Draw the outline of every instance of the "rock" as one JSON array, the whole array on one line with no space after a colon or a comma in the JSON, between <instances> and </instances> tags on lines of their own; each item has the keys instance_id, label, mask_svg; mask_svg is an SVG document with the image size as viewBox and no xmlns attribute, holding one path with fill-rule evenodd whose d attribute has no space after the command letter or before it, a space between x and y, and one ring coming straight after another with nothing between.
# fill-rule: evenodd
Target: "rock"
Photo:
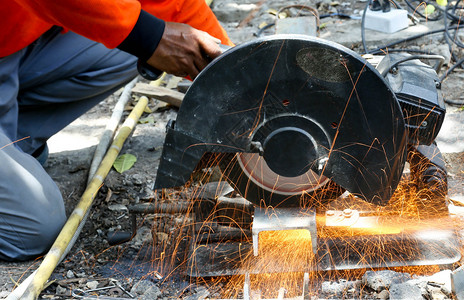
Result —
<instances>
[{"instance_id":1,"label":"rock","mask_svg":"<svg viewBox=\"0 0 464 300\"><path fill-rule=\"evenodd\" d=\"M152 282L148 280L141 280L134 284L129 293L141 295L148 289L156 285Z\"/></svg>"},{"instance_id":2,"label":"rock","mask_svg":"<svg viewBox=\"0 0 464 300\"><path fill-rule=\"evenodd\" d=\"M451 53L447 44L442 43L438 45L437 45L435 49L435 53L436 53L443 56L445 58L444 65L446 65L450 66L451 58Z\"/></svg>"},{"instance_id":3,"label":"rock","mask_svg":"<svg viewBox=\"0 0 464 300\"><path fill-rule=\"evenodd\" d=\"M155 286L149 289L144 293L140 299L143 300L150 300L157 299L162 294L160 290L157 286Z\"/></svg>"},{"instance_id":4,"label":"rock","mask_svg":"<svg viewBox=\"0 0 464 300\"><path fill-rule=\"evenodd\" d=\"M464 132L459 129L461 125L464 121L464 114L460 113L447 113L439 134L436 139L437 144L442 153L464 152Z\"/></svg>"},{"instance_id":5,"label":"rock","mask_svg":"<svg viewBox=\"0 0 464 300\"><path fill-rule=\"evenodd\" d=\"M75 278L75 275L73 271L72 270L68 270L66 274L66 277L69 279Z\"/></svg>"},{"instance_id":6,"label":"rock","mask_svg":"<svg viewBox=\"0 0 464 300\"><path fill-rule=\"evenodd\" d=\"M157 286L152 282L148 280L141 280L133 286L130 292L132 294L142 295L137 299L144 300L149 300L158 299L162 294L158 286Z\"/></svg>"},{"instance_id":7,"label":"rock","mask_svg":"<svg viewBox=\"0 0 464 300\"><path fill-rule=\"evenodd\" d=\"M144 182L145 181L142 175L140 174L134 174L130 177L132 177L132 180L135 185L142 185Z\"/></svg>"},{"instance_id":8,"label":"rock","mask_svg":"<svg viewBox=\"0 0 464 300\"><path fill-rule=\"evenodd\" d=\"M413 300L424 300L424 296L423 298L420 288L415 285L412 285L408 283L400 283L398 284L392 284L390 287L389 291L390 295L389 299L392 300L406 300L404 299Z\"/></svg>"},{"instance_id":9,"label":"rock","mask_svg":"<svg viewBox=\"0 0 464 300\"><path fill-rule=\"evenodd\" d=\"M210 295L210 292L204 287L200 287L196 289L195 290L195 294L192 295L184 298L182 299L186 300L202 300L206 298Z\"/></svg>"},{"instance_id":10,"label":"rock","mask_svg":"<svg viewBox=\"0 0 464 300\"><path fill-rule=\"evenodd\" d=\"M347 294L348 293L353 289L360 285L361 281L351 281L341 280L337 282L330 281L326 281L322 283L321 290L322 294L326 297L342 297L342 296Z\"/></svg>"},{"instance_id":11,"label":"rock","mask_svg":"<svg viewBox=\"0 0 464 300\"><path fill-rule=\"evenodd\" d=\"M133 238L132 242L132 246L135 247L139 247L143 245L148 245L152 244L153 240L151 229L145 226L141 226L143 227L138 228L136 236Z\"/></svg>"},{"instance_id":12,"label":"rock","mask_svg":"<svg viewBox=\"0 0 464 300\"><path fill-rule=\"evenodd\" d=\"M441 300L448 299L447 295L444 294L440 286L428 285L427 284L428 298L435 300Z\"/></svg>"},{"instance_id":13,"label":"rock","mask_svg":"<svg viewBox=\"0 0 464 300\"><path fill-rule=\"evenodd\" d=\"M128 210L127 206L120 204L113 204L108 206L108 209L112 211L118 211L127 212Z\"/></svg>"},{"instance_id":14,"label":"rock","mask_svg":"<svg viewBox=\"0 0 464 300\"><path fill-rule=\"evenodd\" d=\"M424 45L423 50L426 51L439 55L443 56L445 60L443 65L450 65L451 57L451 53L447 44L443 43L431 43L428 45ZM432 67L435 62L433 61L432 61L431 63Z\"/></svg>"},{"instance_id":15,"label":"rock","mask_svg":"<svg viewBox=\"0 0 464 300\"><path fill-rule=\"evenodd\" d=\"M375 295L377 299L381 299L384 300L389 299L390 292L389 294L388 290L382 290L381 292L377 293L375 294L377 295Z\"/></svg>"},{"instance_id":16,"label":"rock","mask_svg":"<svg viewBox=\"0 0 464 300\"><path fill-rule=\"evenodd\" d=\"M155 234L157 242L157 243L162 244L168 243L169 239L169 235L163 232L156 232Z\"/></svg>"},{"instance_id":17,"label":"rock","mask_svg":"<svg viewBox=\"0 0 464 300\"><path fill-rule=\"evenodd\" d=\"M89 289L96 289L98 286L99 282L97 281L90 281L86 283L86 287Z\"/></svg>"},{"instance_id":18,"label":"rock","mask_svg":"<svg viewBox=\"0 0 464 300\"><path fill-rule=\"evenodd\" d=\"M253 10L257 7L256 4L250 3L239 3L228 1L214 1L217 2L214 6L214 12L218 19L224 22L239 22L246 18Z\"/></svg>"},{"instance_id":19,"label":"rock","mask_svg":"<svg viewBox=\"0 0 464 300\"><path fill-rule=\"evenodd\" d=\"M410 274L406 273L400 273L388 270L383 270L381 271L366 271L362 278L362 282L369 287L375 291L379 292L384 289L388 289L392 284L396 284L403 283L411 279Z\"/></svg>"},{"instance_id":20,"label":"rock","mask_svg":"<svg viewBox=\"0 0 464 300\"><path fill-rule=\"evenodd\" d=\"M80 278L88 277L86 276L88 275L84 272L79 272L81 273L75 273L75 277Z\"/></svg>"},{"instance_id":21,"label":"rock","mask_svg":"<svg viewBox=\"0 0 464 300\"><path fill-rule=\"evenodd\" d=\"M344 286L336 282L331 282L325 281L327 282L323 282L321 287L321 291L324 295L329 297L332 296L337 296L343 293L344 289Z\"/></svg>"},{"instance_id":22,"label":"rock","mask_svg":"<svg viewBox=\"0 0 464 300\"><path fill-rule=\"evenodd\" d=\"M464 267L462 265L451 273L452 289L452 291L456 299L460 300L464 299Z\"/></svg>"},{"instance_id":23,"label":"rock","mask_svg":"<svg viewBox=\"0 0 464 300\"><path fill-rule=\"evenodd\" d=\"M144 188L141 194L140 198L143 200L150 200L154 198L156 194L152 187L144 187Z\"/></svg>"},{"instance_id":24,"label":"rock","mask_svg":"<svg viewBox=\"0 0 464 300\"><path fill-rule=\"evenodd\" d=\"M451 275L452 271L450 270L444 270L432 275L425 278L427 282L432 284L436 284L440 286L441 290L446 296L450 296L452 288L451 287Z\"/></svg>"},{"instance_id":25,"label":"rock","mask_svg":"<svg viewBox=\"0 0 464 300\"><path fill-rule=\"evenodd\" d=\"M55 294L56 293L58 295L66 295L67 291L67 289L59 285L56 288Z\"/></svg>"},{"instance_id":26,"label":"rock","mask_svg":"<svg viewBox=\"0 0 464 300\"><path fill-rule=\"evenodd\" d=\"M421 291L421 293L423 297L427 297L429 293L427 289L427 282L426 280L425 282L423 277L419 277L408 281L406 282L410 285L414 285L418 287Z\"/></svg>"},{"instance_id":27,"label":"rock","mask_svg":"<svg viewBox=\"0 0 464 300\"><path fill-rule=\"evenodd\" d=\"M10 291L0 291L0 299L4 299L8 297L10 293Z\"/></svg>"}]
</instances>

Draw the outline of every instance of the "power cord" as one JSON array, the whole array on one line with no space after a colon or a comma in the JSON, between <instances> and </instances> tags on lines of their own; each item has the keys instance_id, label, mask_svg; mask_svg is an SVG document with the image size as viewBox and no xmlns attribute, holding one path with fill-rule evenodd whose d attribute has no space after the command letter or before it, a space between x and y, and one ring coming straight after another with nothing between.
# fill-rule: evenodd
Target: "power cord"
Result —
<instances>
[{"instance_id":1,"label":"power cord","mask_svg":"<svg viewBox=\"0 0 464 300\"><path fill-rule=\"evenodd\" d=\"M438 61L434 67L435 70L438 74L438 72L441 68L445 60L444 56L438 55L429 55L421 54L419 55L413 55L402 58L396 61L388 68L384 70L381 74L384 78L387 75L389 71L393 70L395 68L400 64L411 60L418 59L427 59L438 60Z\"/></svg>"}]
</instances>

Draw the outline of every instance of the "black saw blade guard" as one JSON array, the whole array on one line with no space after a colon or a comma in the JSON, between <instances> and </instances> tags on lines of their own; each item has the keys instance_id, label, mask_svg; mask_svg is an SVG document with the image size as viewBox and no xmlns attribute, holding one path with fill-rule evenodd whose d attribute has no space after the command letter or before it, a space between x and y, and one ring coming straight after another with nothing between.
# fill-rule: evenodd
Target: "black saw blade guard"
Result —
<instances>
[{"instance_id":1,"label":"black saw blade guard","mask_svg":"<svg viewBox=\"0 0 464 300\"><path fill-rule=\"evenodd\" d=\"M261 38L232 48L209 64L197 77L186 94L176 120L168 128L155 185L156 189L180 186L186 183L205 152L226 153L251 152L260 153L274 172L288 177L297 176L311 169L316 173L327 177L350 192L370 202L382 205L386 204L396 188L402 173L406 156L407 140L404 119L397 99L381 75L358 54L338 44L313 37L287 35Z\"/></svg>"}]
</instances>

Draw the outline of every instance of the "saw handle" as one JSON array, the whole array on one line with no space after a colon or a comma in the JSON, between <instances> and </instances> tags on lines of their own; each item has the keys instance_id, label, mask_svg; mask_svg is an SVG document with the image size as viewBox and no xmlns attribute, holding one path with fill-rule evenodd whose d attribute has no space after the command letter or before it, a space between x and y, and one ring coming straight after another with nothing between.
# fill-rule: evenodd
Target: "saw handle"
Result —
<instances>
[{"instance_id":1,"label":"saw handle","mask_svg":"<svg viewBox=\"0 0 464 300\"><path fill-rule=\"evenodd\" d=\"M157 80L162 74L163 72L153 67L147 63L142 61L138 58L137 65L137 69L140 75L144 78L151 81Z\"/></svg>"}]
</instances>

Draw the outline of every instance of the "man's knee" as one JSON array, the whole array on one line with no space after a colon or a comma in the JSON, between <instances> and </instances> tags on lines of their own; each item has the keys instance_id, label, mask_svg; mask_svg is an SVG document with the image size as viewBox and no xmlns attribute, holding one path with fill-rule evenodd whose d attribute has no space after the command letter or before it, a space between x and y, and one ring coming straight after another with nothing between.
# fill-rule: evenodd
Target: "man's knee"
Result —
<instances>
[{"instance_id":1,"label":"man's knee","mask_svg":"<svg viewBox=\"0 0 464 300\"><path fill-rule=\"evenodd\" d=\"M0 232L0 260L15 261L33 259L45 253L51 246L55 240L66 220L64 213L62 214L51 214L47 217L43 216L39 216L34 220L26 220L20 227L14 219L6 221L2 216ZM10 230L4 228L9 226Z\"/></svg>"},{"instance_id":2,"label":"man's knee","mask_svg":"<svg viewBox=\"0 0 464 300\"><path fill-rule=\"evenodd\" d=\"M3 163L0 170L0 259L9 260L26 260L41 254L50 247L66 220L63 201L59 189L50 177L35 159L11 145L0 149L0 159ZM7 144L6 140L0 135L0 143Z\"/></svg>"}]
</instances>

